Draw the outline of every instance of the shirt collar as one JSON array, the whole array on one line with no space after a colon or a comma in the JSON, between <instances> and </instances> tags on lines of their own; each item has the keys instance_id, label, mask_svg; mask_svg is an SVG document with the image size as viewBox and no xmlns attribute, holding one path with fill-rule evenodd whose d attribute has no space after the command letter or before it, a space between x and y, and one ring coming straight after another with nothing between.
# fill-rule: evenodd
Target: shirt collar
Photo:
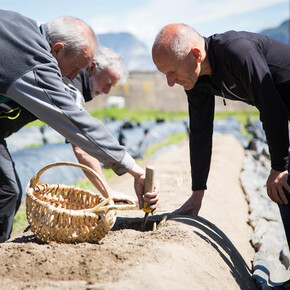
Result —
<instances>
[{"instance_id":1,"label":"shirt collar","mask_svg":"<svg viewBox=\"0 0 290 290\"><path fill-rule=\"evenodd\" d=\"M204 37L206 50L209 62L211 69L211 77L213 77L215 72L215 60L213 51L212 46L211 39L212 41L211 37Z\"/></svg>"}]
</instances>

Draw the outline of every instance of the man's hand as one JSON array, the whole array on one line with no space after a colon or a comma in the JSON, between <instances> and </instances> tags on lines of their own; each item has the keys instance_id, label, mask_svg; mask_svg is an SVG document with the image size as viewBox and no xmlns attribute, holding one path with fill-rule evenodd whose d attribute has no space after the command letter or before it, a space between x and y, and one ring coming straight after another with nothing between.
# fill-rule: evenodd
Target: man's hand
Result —
<instances>
[{"instance_id":1,"label":"man's hand","mask_svg":"<svg viewBox=\"0 0 290 290\"><path fill-rule=\"evenodd\" d=\"M113 190L111 190L110 193L111 197L112 197L114 202L124 202L130 204L136 204L137 202L137 200L130 196L125 194L125 193Z\"/></svg>"},{"instance_id":2,"label":"man's hand","mask_svg":"<svg viewBox=\"0 0 290 290\"><path fill-rule=\"evenodd\" d=\"M201 190L197 191L193 191L191 197L178 209L173 212L172 213L172 214L179 215L190 215L194 217L197 217L200 209L201 207L202 201L204 194L204 190Z\"/></svg>"},{"instance_id":3,"label":"man's hand","mask_svg":"<svg viewBox=\"0 0 290 290\"><path fill-rule=\"evenodd\" d=\"M148 203L146 204L150 205L145 208L153 210L151 211L153 212L157 207L159 199L159 188L155 183L152 194L151 192L144 193L143 198L143 203L144 203L144 201ZM144 204L140 207L143 208Z\"/></svg>"},{"instance_id":4,"label":"man's hand","mask_svg":"<svg viewBox=\"0 0 290 290\"><path fill-rule=\"evenodd\" d=\"M283 187L290 195L290 187L287 182L288 176L288 172L287 170L282 172L271 169L271 171L266 184L267 188L267 193L271 200L277 203L282 204L286 204L289 202L288 201L283 190Z\"/></svg>"},{"instance_id":5,"label":"man's hand","mask_svg":"<svg viewBox=\"0 0 290 290\"><path fill-rule=\"evenodd\" d=\"M156 209L159 199L159 190L158 186L154 183L154 188L152 193L144 193L145 183L145 172L141 167L136 164L134 166L129 172L134 178L134 186L135 190L138 200L139 205L139 209L143 209L144 203L144 201L151 205L147 208L154 210Z\"/></svg>"}]
</instances>

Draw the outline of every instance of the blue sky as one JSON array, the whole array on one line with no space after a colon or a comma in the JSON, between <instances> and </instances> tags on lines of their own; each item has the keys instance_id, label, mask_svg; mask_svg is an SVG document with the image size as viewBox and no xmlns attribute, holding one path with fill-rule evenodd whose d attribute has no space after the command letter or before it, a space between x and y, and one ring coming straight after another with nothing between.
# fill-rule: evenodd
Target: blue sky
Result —
<instances>
[{"instance_id":1,"label":"blue sky","mask_svg":"<svg viewBox=\"0 0 290 290\"><path fill-rule=\"evenodd\" d=\"M92 26L96 33L119 32L129 32L142 41L151 49L152 44L156 35L161 28L170 23L180 22L185 23L193 27L204 36L208 36L215 33L230 30L245 30L254 32L258 32L263 29L279 25L283 21L289 18L289 4L290 0L144 0L140 1L136 0L113 0L109 1L89 0L52 0L48 1L30 0L1 0L0 8L10 10L16 11L41 23L51 20L59 16L66 15L74 16L82 19Z\"/></svg>"}]
</instances>

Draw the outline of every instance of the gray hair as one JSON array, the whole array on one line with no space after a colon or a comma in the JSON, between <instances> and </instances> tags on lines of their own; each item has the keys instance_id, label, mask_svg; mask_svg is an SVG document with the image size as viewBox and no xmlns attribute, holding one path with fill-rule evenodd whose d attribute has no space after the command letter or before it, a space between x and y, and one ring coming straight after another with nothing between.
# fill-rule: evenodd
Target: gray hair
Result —
<instances>
[{"instance_id":1,"label":"gray hair","mask_svg":"<svg viewBox=\"0 0 290 290\"><path fill-rule=\"evenodd\" d=\"M66 51L66 55L77 55L82 52L84 47L90 47L93 45L97 49L98 45L98 41L93 30L86 23L79 19L74 17L68 16L62 16L51 21L47 23L48 30L49 44L52 45L58 42L63 43Z\"/></svg>"},{"instance_id":2,"label":"gray hair","mask_svg":"<svg viewBox=\"0 0 290 290\"><path fill-rule=\"evenodd\" d=\"M202 37L196 30L189 26L185 24L179 24L174 26L178 27L177 28L174 34L168 33L168 29L169 25L161 30L156 37L155 41L153 46L158 49L165 48L164 46L166 43L166 48L174 53L178 59L183 59L188 53L192 43L200 40Z\"/></svg>"},{"instance_id":3,"label":"gray hair","mask_svg":"<svg viewBox=\"0 0 290 290\"><path fill-rule=\"evenodd\" d=\"M120 80L118 82L122 84L126 82L128 76L128 72L125 66L124 62L123 57L106 47L99 47L99 48L96 55L94 56L93 60L96 61L96 75L100 72L105 69L110 70L111 72L119 74Z\"/></svg>"}]
</instances>

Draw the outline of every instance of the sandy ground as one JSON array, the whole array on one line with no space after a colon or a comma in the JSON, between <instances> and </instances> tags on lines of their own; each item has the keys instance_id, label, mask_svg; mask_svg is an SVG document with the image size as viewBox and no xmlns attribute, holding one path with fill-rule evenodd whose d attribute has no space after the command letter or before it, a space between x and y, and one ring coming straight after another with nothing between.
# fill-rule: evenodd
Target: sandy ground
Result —
<instances>
[{"instance_id":1,"label":"sandy ground","mask_svg":"<svg viewBox=\"0 0 290 290\"><path fill-rule=\"evenodd\" d=\"M251 276L251 262L254 256L254 251L249 241L253 232L247 223L248 215L248 207L239 180L244 154L243 148L233 136L218 136L214 137L214 149L208 187L199 218L195 219L184 216L173 216L169 213L180 206L189 197L191 190L189 155L187 142L157 158L148 160L146 165L154 165L156 169L156 178L160 185L160 204L158 210L149 218L147 231L142 231L141 225L144 212L137 210L118 211L118 217L114 227L99 244L82 243L77 245L52 243L43 245L37 241L31 232L12 237L10 241L0 245L0 289L232 289L256 289ZM128 174L114 180L111 185L114 188L134 196L133 180ZM166 225L159 226L160 221L167 215ZM157 223L157 231L152 230L154 221Z\"/></svg>"}]
</instances>

